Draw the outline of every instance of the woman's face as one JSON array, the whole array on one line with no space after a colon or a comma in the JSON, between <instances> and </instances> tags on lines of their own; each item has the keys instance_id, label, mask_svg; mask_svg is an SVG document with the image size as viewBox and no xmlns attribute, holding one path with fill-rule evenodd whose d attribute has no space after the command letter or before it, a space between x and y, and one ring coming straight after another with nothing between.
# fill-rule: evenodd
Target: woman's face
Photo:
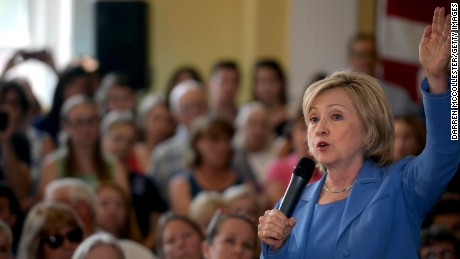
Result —
<instances>
[{"instance_id":1,"label":"woman's face","mask_svg":"<svg viewBox=\"0 0 460 259\"><path fill-rule=\"evenodd\" d=\"M257 69L255 77L255 92L257 99L270 106L271 106L279 102L280 96L282 89L282 83L273 69L266 67L261 67Z\"/></svg>"},{"instance_id":2,"label":"woman's face","mask_svg":"<svg viewBox=\"0 0 460 259\"><path fill-rule=\"evenodd\" d=\"M127 221L127 214L126 209L124 205L123 199L119 193L114 189L109 187L105 187L100 190L97 194L97 223L100 228L116 236L120 236L120 231L125 225Z\"/></svg>"},{"instance_id":3,"label":"woman's face","mask_svg":"<svg viewBox=\"0 0 460 259\"><path fill-rule=\"evenodd\" d=\"M42 245L43 258L48 259L70 259L76 249L83 239L83 234L82 230L78 227L72 226L66 226L53 233L45 238Z\"/></svg>"},{"instance_id":4,"label":"woman's face","mask_svg":"<svg viewBox=\"0 0 460 259\"><path fill-rule=\"evenodd\" d=\"M397 120L394 122L395 132L395 138L393 154L393 161L399 160L409 155L416 155L420 150L420 143L418 143L417 138L413 130L410 125L403 120Z\"/></svg>"},{"instance_id":5,"label":"woman's face","mask_svg":"<svg viewBox=\"0 0 460 259\"><path fill-rule=\"evenodd\" d=\"M100 259L104 258L117 259L121 259L121 258L118 252L113 246L109 245L98 245L91 248L91 249L85 258L86 259Z\"/></svg>"},{"instance_id":6,"label":"woman's face","mask_svg":"<svg viewBox=\"0 0 460 259\"><path fill-rule=\"evenodd\" d=\"M145 133L148 139L152 139L156 141L160 141L165 139L171 136L174 132L174 126L175 128L174 120L172 115L166 106L167 105L157 105L149 111L145 117L144 125L145 129Z\"/></svg>"},{"instance_id":7,"label":"woman's face","mask_svg":"<svg viewBox=\"0 0 460 259\"><path fill-rule=\"evenodd\" d=\"M270 135L272 131L270 127L270 123L268 114L262 111L258 110L253 112L248 116L245 126L244 124L245 138L246 148L250 151L255 151L253 152L259 151L265 148L269 139Z\"/></svg>"},{"instance_id":8,"label":"woman's face","mask_svg":"<svg viewBox=\"0 0 460 259\"><path fill-rule=\"evenodd\" d=\"M310 111L307 111L308 127L308 138L309 148L315 159L329 169L334 168L347 168L352 164L357 166L364 162L363 147L365 135L365 130L359 117L358 112L352 100L348 95L345 89L340 87L326 90L320 94L313 100Z\"/></svg>"},{"instance_id":9,"label":"woman's face","mask_svg":"<svg viewBox=\"0 0 460 259\"><path fill-rule=\"evenodd\" d=\"M121 161L126 162L130 157L132 153L133 147L136 141L136 130L132 124L119 124L113 125L103 137L103 147L105 151L112 154L121 160Z\"/></svg>"},{"instance_id":10,"label":"woman's face","mask_svg":"<svg viewBox=\"0 0 460 259\"><path fill-rule=\"evenodd\" d=\"M298 120L293 123L292 128L292 136L293 146L297 155L301 157L302 156L310 156L308 148L307 133L307 127L304 121L302 121Z\"/></svg>"},{"instance_id":11,"label":"woman's face","mask_svg":"<svg viewBox=\"0 0 460 259\"><path fill-rule=\"evenodd\" d=\"M121 110L134 111L136 103L136 99L135 96L134 91L128 88L121 86L117 85L113 85L109 90L106 97L107 113L108 111L117 110Z\"/></svg>"},{"instance_id":12,"label":"woman's face","mask_svg":"<svg viewBox=\"0 0 460 259\"><path fill-rule=\"evenodd\" d=\"M234 218L230 218L220 223L218 232L214 239L212 244L207 244L208 248L205 251L205 258L210 259L241 258L245 258L249 259L254 258L256 234L248 222L241 219Z\"/></svg>"},{"instance_id":13,"label":"woman's face","mask_svg":"<svg viewBox=\"0 0 460 259\"><path fill-rule=\"evenodd\" d=\"M213 136L203 136L199 138L196 144L197 150L200 154L202 158L202 164L206 164L212 167L217 168L223 168L228 167L232 152L231 139L227 136L223 134Z\"/></svg>"},{"instance_id":14,"label":"woman's face","mask_svg":"<svg viewBox=\"0 0 460 259\"><path fill-rule=\"evenodd\" d=\"M164 254L164 259L198 259L202 258L201 247L201 243L202 241L200 235L187 223L181 220L171 220L166 225L162 234L162 241L163 245L162 250Z\"/></svg>"},{"instance_id":15,"label":"woman's face","mask_svg":"<svg viewBox=\"0 0 460 259\"><path fill-rule=\"evenodd\" d=\"M63 91L63 99L64 101L68 99L73 96L80 95L86 95L88 91L88 82L86 76L80 76L70 81L65 87Z\"/></svg>"},{"instance_id":16,"label":"woman's face","mask_svg":"<svg viewBox=\"0 0 460 259\"><path fill-rule=\"evenodd\" d=\"M89 148L94 147L99 136L99 124L100 120L98 115L96 106L92 104L81 104L71 109L67 116L67 119L64 123L64 127L66 131L69 135L74 145L76 145Z\"/></svg>"}]
</instances>

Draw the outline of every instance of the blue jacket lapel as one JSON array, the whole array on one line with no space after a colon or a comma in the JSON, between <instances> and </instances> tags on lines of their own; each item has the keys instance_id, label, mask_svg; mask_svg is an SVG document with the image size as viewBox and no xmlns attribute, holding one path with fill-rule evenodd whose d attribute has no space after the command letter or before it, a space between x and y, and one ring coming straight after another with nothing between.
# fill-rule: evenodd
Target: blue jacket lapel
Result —
<instances>
[{"instance_id":1,"label":"blue jacket lapel","mask_svg":"<svg viewBox=\"0 0 460 259\"><path fill-rule=\"evenodd\" d=\"M381 180L378 174L379 168L372 161L368 159L364 164L360 170L349 195L345 208L339 230L338 237L340 237L353 220L361 214L364 209L368 206L370 202L374 197L381 184Z\"/></svg>"}]
</instances>

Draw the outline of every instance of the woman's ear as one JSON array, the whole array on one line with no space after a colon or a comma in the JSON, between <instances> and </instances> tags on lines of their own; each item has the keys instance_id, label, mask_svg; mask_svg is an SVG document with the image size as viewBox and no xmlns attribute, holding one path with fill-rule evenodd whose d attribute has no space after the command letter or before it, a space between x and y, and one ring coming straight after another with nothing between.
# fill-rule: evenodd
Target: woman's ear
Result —
<instances>
[{"instance_id":1,"label":"woman's ear","mask_svg":"<svg viewBox=\"0 0 460 259\"><path fill-rule=\"evenodd\" d=\"M209 254L210 246L209 244L205 239L202 243L201 248L203 256L205 259L209 258Z\"/></svg>"}]
</instances>

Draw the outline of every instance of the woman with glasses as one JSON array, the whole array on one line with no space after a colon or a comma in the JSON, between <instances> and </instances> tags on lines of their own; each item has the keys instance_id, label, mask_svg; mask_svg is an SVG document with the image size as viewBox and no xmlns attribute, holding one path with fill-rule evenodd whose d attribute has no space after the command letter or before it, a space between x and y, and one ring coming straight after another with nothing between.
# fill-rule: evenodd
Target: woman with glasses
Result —
<instances>
[{"instance_id":1,"label":"woman with glasses","mask_svg":"<svg viewBox=\"0 0 460 259\"><path fill-rule=\"evenodd\" d=\"M44 189L48 183L55 179L65 177L73 177L80 178L91 186L96 187L100 182L107 181L114 181L122 187L125 192L129 193L129 189L127 175L121 164L116 160L102 153L99 134L99 126L100 120L96 103L87 97L79 95L71 98L64 103L61 113L61 118L63 129L68 136L65 146L51 154L46 160L39 186L41 196Z\"/></svg>"},{"instance_id":2,"label":"woman with glasses","mask_svg":"<svg viewBox=\"0 0 460 259\"><path fill-rule=\"evenodd\" d=\"M244 215L225 210L218 210L215 214L208 227L206 240L202 246L204 257L208 259L216 259L235 258L248 259L255 258L258 248L257 226L252 219Z\"/></svg>"},{"instance_id":3,"label":"woman with glasses","mask_svg":"<svg viewBox=\"0 0 460 259\"><path fill-rule=\"evenodd\" d=\"M26 219L24 226L21 240L19 246L18 258L25 259L70 259L75 250L84 238L84 234L82 224L80 220L71 208L61 203L46 202L41 202L34 206L30 211Z\"/></svg>"}]
</instances>

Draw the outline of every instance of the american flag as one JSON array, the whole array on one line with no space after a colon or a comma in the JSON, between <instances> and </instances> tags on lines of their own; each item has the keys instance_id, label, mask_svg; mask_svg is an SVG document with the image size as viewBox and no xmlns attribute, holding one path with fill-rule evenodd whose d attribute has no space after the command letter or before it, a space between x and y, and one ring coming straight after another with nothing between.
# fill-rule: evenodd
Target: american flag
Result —
<instances>
[{"instance_id":1,"label":"american flag","mask_svg":"<svg viewBox=\"0 0 460 259\"><path fill-rule=\"evenodd\" d=\"M404 87L410 94L413 99L417 101L418 78L421 71L418 59L418 48L425 26L431 23L435 7L445 7L446 13L450 13L450 1L438 0L378 0L377 11L376 37L381 58L383 78L388 81Z\"/></svg>"}]
</instances>

